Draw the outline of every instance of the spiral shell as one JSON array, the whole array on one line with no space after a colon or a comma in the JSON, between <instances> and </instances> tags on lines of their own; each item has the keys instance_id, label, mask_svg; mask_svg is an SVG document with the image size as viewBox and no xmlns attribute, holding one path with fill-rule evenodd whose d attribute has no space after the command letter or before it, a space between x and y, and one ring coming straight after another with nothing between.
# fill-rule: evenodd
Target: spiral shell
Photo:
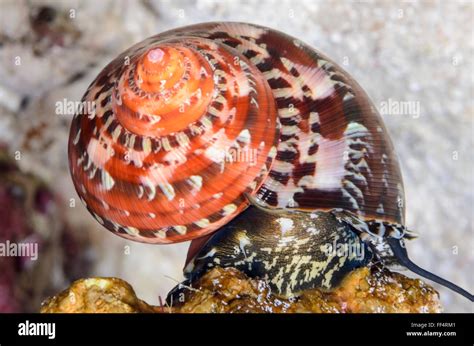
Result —
<instances>
[{"instance_id":1,"label":"spiral shell","mask_svg":"<svg viewBox=\"0 0 474 346\"><path fill-rule=\"evenodd\" d=\"M72 121L69 144L70 169L77 192L95 218L111 231L123 237L148 243L169 243L193 239L210 233L227 223L249 205L244 194L253 195L258 203L268 208L315 210L345 209L361 217L404 224L403 184L393 148L380 117L364 91L349 75L327 57L296 39L268 28L243 23L206 23L175 29L147 39L130 48L109 64L89 87L82 101L95 103L95 112L76 115Z\"/></svg>"}]
</instances>

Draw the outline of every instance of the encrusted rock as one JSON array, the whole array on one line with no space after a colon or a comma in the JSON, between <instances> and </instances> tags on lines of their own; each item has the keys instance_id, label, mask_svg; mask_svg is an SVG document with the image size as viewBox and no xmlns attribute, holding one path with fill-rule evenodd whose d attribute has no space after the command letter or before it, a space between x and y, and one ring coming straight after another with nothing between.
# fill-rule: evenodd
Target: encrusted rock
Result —
<instances>
[{"instance_id":1,"label":"encrusted rock","mask_svg":"<svg viewBox=\"0 0 474 346\"><path fill-rule=\"evenodd\" d=\"M181 287L180 291L175 292L172 304L162 307L149 305L137 298L131 286L123 280L112 278L95 278L78 280L66 290L44 302L41 312L164 312L187 313L233 313L237 312L266 313L396 313L404 312L411 313L429 312L433 313L442 311L438 294L432 287L417 279L412 279L400 274L374 268L363 268L356 270L345 278L340 287L330 292L315 289L304 291L299 297L287 299L274 295L265 281L248 278L245 274L233 268L213 268L190 287Z\"/></svg>"},{"instance_id":2,"label":"encrusted rock","mask_svg":"<svg viewBox=\"0 0 474 346\"><path fill-rule=\"evenodd\" d=\"M46 313L52 313L56 312L67 313L123 313L146 312L155 312L154 308L137 298L133 289L126 281L116 278L99 278L80 279L76 281L67 289L57 295L50 298L42 303L41 312Z\"/></svg>"}]
</instances>

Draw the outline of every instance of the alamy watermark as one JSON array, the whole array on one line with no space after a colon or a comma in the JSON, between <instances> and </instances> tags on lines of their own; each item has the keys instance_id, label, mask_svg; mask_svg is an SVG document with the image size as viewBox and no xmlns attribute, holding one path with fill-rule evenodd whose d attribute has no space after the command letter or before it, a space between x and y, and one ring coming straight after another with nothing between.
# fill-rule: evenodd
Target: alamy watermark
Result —
<instances>
[{"instance_id":1,"label":"alamy watermark","mask_svg":"<svg viewBox=\"0 0 474 346\"><path fill-rule=\"evenodd\" d=\"M414 118L420 118L420 101L407 101L395 100L390 98L386 101L382 101L380 104L380 111L382 115L401 115L410 116Z\"/></svg>"},{"instance_id":2,"label":"alamy watermark","mask_svg":"<svg viewBox=\"0 0 474 346\"><path fill-rule=\"evenodd\" d=\"M250 163L250 166L255 166L257 162L257 160L258 150L256 149L246 147L244 148L228 148L224 151L225 155L225 161L228 162L246 162Z\"/></svg>"},{"instance_id":3,"label":"alamy watermark","mask_svg":"<svg viewBox=\"0 0 474 346\"><path fill-rule=\"evenodd\" d=\"M18 324L18 336L45 336L49 339L55 339L55 328L56 324L53 322L42 322L44 323L36 322L31 322L27 319L26 321Z\"/></svg>"},{"instance_id":4,"label":"alamy watermark","mask_svg":"<svg viewBox=\"0 0 474 346\"><path fill-rule=\"evenodd\" d=\"M364 244L360 242L353 241L343 242L338 243L336 239L331 243L326 243L323 248L324 253L329 257L347 257L350 259L357 259L362 260L365 255Z\"/></svg>"},{"instance_id":5,"label":"alamy watermark","mask_svg":"<svg viewBox=\"0 0 474 346\"><path fill-rule=\"evenodd\" d=\"M93 101L72 101L65 98L62 100L56 101L55 106L55 113L58 115L76 115L74 114L86 115L91 118L95 117L96 113L96 103Z\"/></svg>"},{"instance_id":6,"label":"alamy watermark","mask_svg":"<svg viewBox=\"0 0 474 346\"><path fill-rule=\"evenodd\" d=\"M35 262L38 258L38 243L29 243L25 242L15 243L8 240L4 242L0 242L0 257L28 257Z\"/></svg>"},{"instance_id":7,"label":"alamy watermark","mask_svg":"<svg viewBox=\"0 0 474 346\"><path fill-rule=\"evenodd\" d=\"M258 150L254 148L244 147L245 148L227 147L219 150L213 150L209 151L207 156L215 162L220 164L224 166L226 162L227 163L241 162L245 162L249 163L249 166L254 166L257 164L258 154Z\"/></svg>"}]
</instances>

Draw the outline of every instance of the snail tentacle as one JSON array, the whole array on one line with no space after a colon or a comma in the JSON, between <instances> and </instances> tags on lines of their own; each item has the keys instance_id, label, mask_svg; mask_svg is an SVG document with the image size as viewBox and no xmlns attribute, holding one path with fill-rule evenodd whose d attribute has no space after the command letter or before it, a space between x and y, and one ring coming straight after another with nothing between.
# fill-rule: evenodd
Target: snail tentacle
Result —
<instances>
[{"instance_id":1,"label":"snail tentacle","mask_svg":"<svg viewBox=\"0 0 474 346\"><path fill-rule=\"evenodd\" d=\"M387 241L394 255L399 263L411 271L423 277L439 284L450 289L459 294L470 300L471 302L474 301L474 296L470 293L464 289L451 282L432 273L420 267L410 260L407 253L406 248L401 240L393 238L388 238Z\"/></svg>"},{"instance_id":2,"label":"snail tentacle","mask_svg":"<svg viewBox=\"0 0 474 346\"><path fill-rule=\"evenodd\" d=\"M357 219L352 213L345 211L334 211L336 215L352 226L362 240L369 245L376 258L386 267L398 269L401 267L409 270L425 278L435 282L452 290L472 301L474 296L455 284L432 273L420 267L409 259L405 244L405 240L410 240L415 238L419 235L413 231L408 231L403 225L397 224L392 224L375 220L363 221Z\"/></svg>"}]
</instances>

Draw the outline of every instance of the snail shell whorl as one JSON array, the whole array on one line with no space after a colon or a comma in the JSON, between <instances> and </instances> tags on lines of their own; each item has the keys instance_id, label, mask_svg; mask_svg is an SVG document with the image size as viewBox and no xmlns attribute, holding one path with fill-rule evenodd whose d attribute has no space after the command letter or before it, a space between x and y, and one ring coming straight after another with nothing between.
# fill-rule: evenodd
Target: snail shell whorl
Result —
<instances>
[{"instance_id":1,"label":"snail shell whorl","mask_svg":"<svg viewBox=\"0 0 474 346\"><path fill-rule=\"evenodd\" d=\"M70 166L76 190L93 215L111 231L134 240L153 243L166 243L193 239L210 233L231 220L248 205L243 193L253 193L261 204L269 208L315 210L346 209L364 218L404 223L403 186L393 147L380 117L365 93L351 77L328 58L294 38L273 30L253 25L236 23L207 23L172 30L150 38L132 47L109 64L91 85L82 100L96 103L96 114L76 115L72 123L69 144ZM254 155L248 160L235 160L235 152Z\"/></svg>"},{"instance_id":2,"label":"snail shell whorl","mask_svg":"<svg viewBox=\"0 0 474 346\"><path fill-rule=\"evenodd\" d=\"M248 60L230 47L203 38L193 37L163 39L158 36L132 48L107 66L88 90L82 101L93 101L97 104L96 114L91 116L76 116L72 124L69 149L71 171L77 191L95 217L109 229L125 237L145 242L162 243L188 240L211 232L227 222L247 206L243 192L252 193L261 185L274 155L277 139L276 108L270 88L261 74ZM236 155L250 155L250 160L234 160ZM122 64L128 56L129 65Z\"/></svg>"}]
</instances>

